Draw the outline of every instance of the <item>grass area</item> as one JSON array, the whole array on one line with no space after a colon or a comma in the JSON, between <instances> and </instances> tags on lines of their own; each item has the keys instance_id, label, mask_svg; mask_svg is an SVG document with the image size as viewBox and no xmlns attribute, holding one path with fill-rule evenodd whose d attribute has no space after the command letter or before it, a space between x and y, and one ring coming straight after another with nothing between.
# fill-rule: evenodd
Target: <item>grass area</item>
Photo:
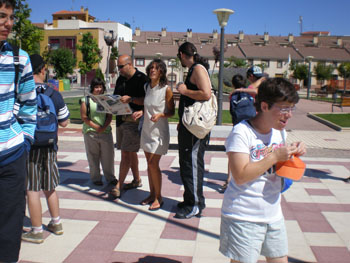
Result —
<instances>
[{"instance_id":1,"label":"grass area","mask_svg":"<svg viewBox=\"0 0 350 263\"><path fill-rule=\"evenodd\" d=\"M350 127L350 113L347 113L343 114L314 114L319 117L335 124L341 127Z\"/></svg>"},{"instance_id":2,"label":"grass area","mask_svg":"<svg viewBox=\"0 0 350 263\"><path fill-rule=\"evenodd\" d=\"M80 106L79 101L80 97L77 97L73 98L65 98L64 100L70 112L70 119L76 120L77 119L81 120L80 115ZM222 123L225 124L231 124L232 122L231 116L228 110L223 110L222 115ZM178 122L178 113L177 108L175 114L173 117L169 118L169 122Z\"/></svg>"}]
</instances>

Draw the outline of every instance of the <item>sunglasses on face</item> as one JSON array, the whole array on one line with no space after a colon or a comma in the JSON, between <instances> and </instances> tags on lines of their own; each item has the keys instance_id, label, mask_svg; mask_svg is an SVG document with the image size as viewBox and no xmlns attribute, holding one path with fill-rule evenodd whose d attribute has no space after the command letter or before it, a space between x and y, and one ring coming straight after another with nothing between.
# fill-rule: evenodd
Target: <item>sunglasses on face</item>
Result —
<instances>
[{"instance_id":1,"label":"sunglasses on face","mask_svg":"<svg viewBox=\"0 0 350 263\"><path fill-rule=\"evenodd\" d=\"M128 64L130 63L127 63L123 65L119 65L117 66L118 70L120 70Z\"/></svg>"}]
</instances>

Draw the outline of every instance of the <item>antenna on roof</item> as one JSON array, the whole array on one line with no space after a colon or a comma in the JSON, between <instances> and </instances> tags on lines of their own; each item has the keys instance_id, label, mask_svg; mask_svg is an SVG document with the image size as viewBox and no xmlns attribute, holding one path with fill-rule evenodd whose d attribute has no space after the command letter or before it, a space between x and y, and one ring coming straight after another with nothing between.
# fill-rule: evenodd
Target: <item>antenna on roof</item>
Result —
<instances>
[{"instance_id":1,"label":"antenna on roof","mask_svg":"<svg viewBox=\"0 0 350 263\"><path fill-rule=\"evenodd\" d=\"M300 25L300 36L302 34L303 30L303 17L301 16L299 16L299 21L298 22Z\"/></svg>"}]
</instances>

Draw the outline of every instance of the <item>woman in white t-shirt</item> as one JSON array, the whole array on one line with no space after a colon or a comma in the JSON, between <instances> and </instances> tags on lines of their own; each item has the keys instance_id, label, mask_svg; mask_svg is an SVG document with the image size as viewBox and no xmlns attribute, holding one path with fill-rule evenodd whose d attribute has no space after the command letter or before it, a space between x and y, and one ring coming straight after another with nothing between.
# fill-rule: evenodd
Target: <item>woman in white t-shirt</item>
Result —
<instances>
[{"instance_id":1,"label":"woman in white t-shirt","mask_svg":"<svg viewBox=\"0 0 350 263\"><path fill-rule=\"evenodd\" d=\"M304 143L298 142L284 146L285 128L299 98L294 86L289 82L281 78L267 79L260 87L256 99L257 116L250 120L235 125L227 139L225 145L233 180L231 180L225 193L222 208L220 244L220 251L226 256L231 258L231 262L256 262L261 254L266 257L268 262L287 262L288 247L283 215L280 207L281 178L275 174L275 163L287 160L293 155L301 155L306 152Z\"/></svg>"}]
</instances>

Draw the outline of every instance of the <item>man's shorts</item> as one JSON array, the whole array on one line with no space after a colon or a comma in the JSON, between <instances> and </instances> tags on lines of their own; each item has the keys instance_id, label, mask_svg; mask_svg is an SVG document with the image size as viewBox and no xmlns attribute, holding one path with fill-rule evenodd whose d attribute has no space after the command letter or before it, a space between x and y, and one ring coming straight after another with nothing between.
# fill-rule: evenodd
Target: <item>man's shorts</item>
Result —
<instances>
[{"instance_id":1,"label":"man's shorts","mask_svg":"<svg viewBox=\"0 0 350 263\"><path fill-rule=\"evenodd\" d=\"M220 243L220 252L231 259L242 262L257 262L260 255L271 258L276 258L286 256L288 253L288 244L286 231L284 221L284 219L278 221L271 224L250 222L237 220L225 216L221 216Z\"/></svg>"},{"instance_id":2,"label":"man's shorts","mask_svg":"<svg viewBox=\"0 0 350 263\"><path fill-rule=\"evenodd\" d=\"M138 152L140 147L140 135L138 129L138 122L124 122L118 127L117 128L117 149L124 151L133 152Z\"/></svg>"},{"instance_id":3,"label":"man's shorts","mask_svg":"<svg viewBox=\"0 0 350 263\"><path fill-rule=\"evenodd\" d=\"M35 148L30 151L27 163L28 172L27 181L27 190L32 191L41 191L39 190L52 191L57 187L59 183L59 172L57 164L57 153L53 148Z\"/></svg>"}]
</instances>

